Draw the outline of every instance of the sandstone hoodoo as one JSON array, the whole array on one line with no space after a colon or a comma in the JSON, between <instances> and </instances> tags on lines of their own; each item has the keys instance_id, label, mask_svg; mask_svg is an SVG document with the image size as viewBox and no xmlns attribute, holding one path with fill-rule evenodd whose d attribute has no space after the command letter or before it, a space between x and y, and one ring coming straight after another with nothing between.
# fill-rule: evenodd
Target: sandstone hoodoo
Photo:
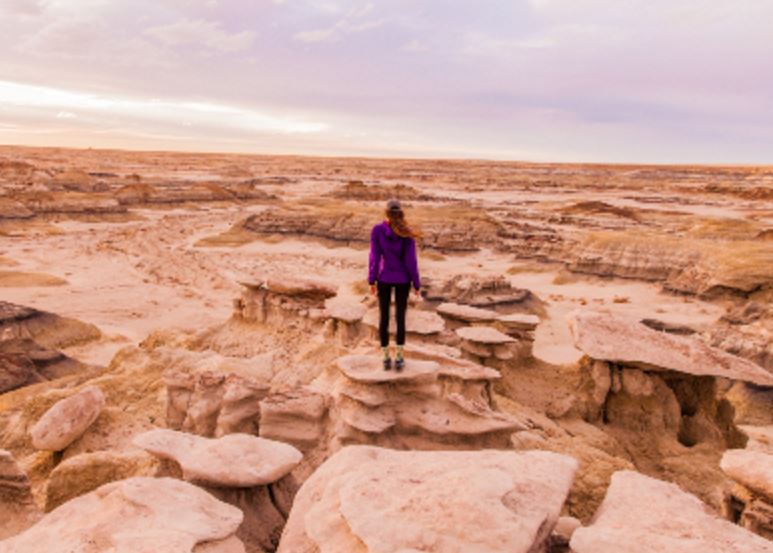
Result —
<instances>
[{"instance_id":1,"label":"sandstone hoodoo","mask_svg":"<svg viewBox=\"0 0 773 553\"><path fill-rule=\"evenodd\" d=\"M273 279L241 283L244 289L241 298L235 302L235 316L239 319L249 322L270 323L281 323L286 316L313 317L320 318L324 316L325 300L336 295L336 290L328 284L309 279L296 279L288 278L283 280Z\"/></svg>"},{"instance_id":2,"label":"sandstone hoodoo","mask_svg":"<svg viewBox=\"0 0 773 553\"><path fill-rule=\"evenodd\" d=\"M279 480L291 471L302 459L302 453L290 445L245 434L231 434L215 439L206 438L166 429L157 429L139 435L134 438L134 444L163 459L170 459L179 464L186 480L214 486L247 488L271 483Z\"/></svg>"},{"instance_id":3,"label":"sandstone hoodoo","mask_svg":"<svg viewBox=\"0 0 773 553\"><path fill-rule=\"evenodd\" d=\"M105 399L101 390L95 386L89 386L66 398L61 400L51 407L30 430L33 446L40 450L61 451L80 437L87 430L100 414L105 403Z\"/></svg>"},{"instance_id":4,"label":"sandstone hoodoo","mask_svg":"<svg viewBox=\"0 0 773 553\"><path fill-rule=\"evenodd\" d=\"M218 500L206 492L192 485L175 479L137 477L105 485L90 493L67 502L46 515L36 524L24 532L0 542L0 553L49 553L53 551L113 551L117 553L135 553L141 551L163 551L171 553L192 553L201 551L205 544L209 553L244 553L244 547L234 534L244 518L240 510Z\"/></svg>"},{"instance_id":5,"label":"sandstone hoodoo","mask_svg":"<svg viewBox=\"0 0 773 553\"><path fill-rule=\"evenodd\" d=\"M365 446L350 446L328 459L304 484L297 495L278 548L278 553L292 553L300 551L344 551L354 553L399 551L433 551L438 553L463 551L520 552L525 553L543 550L557 521L573 478L577 463L569 457L546 452L519 453L490 451L438 452L404 452Z\"/></svg>"},{"instance_id":6,"label":"sandstone hoodoo","mask_svg":"<svg viewBox=\"0 0 773 553\"><path fill-rule=\"evenodd\" d=\"M334 441L341 444L357 443L416 449L486 447L508 447L510 433L526 428L522 422L493 408L490 390L491 382L499 377L496 371L465 362L439 356L432 360L408 359L404 370L400 372L380 370L380 361L377 357L365 355L350 355L337 359L338 372L325 381L315 383L315 388L325 387L334 399L330 415L334 430Z\"/></svg>"},{"instance_id":7,"label":"sandstone hoodoo","mask_svg":"<svg viewBox=\"0 0 773 553\"><path fill-rule=\"evenodd\" d=\"M726 497L725 514L731 520L736 521L742 526L773 541L773 454L760 451L746 450L729 450L723 455L720 466L722 470L737 483Z\"/></svg>"},{"instance_id":8,"label":"sandstone hoodoo","mask_svg":"<svg viewBox=\"0 0 773 553\"><path fill-rule=\"evenodd\" d=\"M635 551L642 553L678 552L683 553L704 553L708 551L719 553L773 553L772 543L712 514L699 499L683 491L676 485L654 479L632 471L622 471L614 474L606 496L591 526L577 529L573 534L570 544L575 553L618 553L622 551Z\"/></svg>"},{"instance_id":9,"label":"sandstone hoodoo","mask_svg":"<svg viewBox=\"0 0 773 553\"><path fill-rule=\"evenodd\" d=\"M491 327L481 326L472 326L457 329L456 334L462 339L461 348L473 359L485 364L485 361L493 357L500 360L511 360L517 355L512 346L516 342L513 338Z\"/></svg>"}]
</instances>

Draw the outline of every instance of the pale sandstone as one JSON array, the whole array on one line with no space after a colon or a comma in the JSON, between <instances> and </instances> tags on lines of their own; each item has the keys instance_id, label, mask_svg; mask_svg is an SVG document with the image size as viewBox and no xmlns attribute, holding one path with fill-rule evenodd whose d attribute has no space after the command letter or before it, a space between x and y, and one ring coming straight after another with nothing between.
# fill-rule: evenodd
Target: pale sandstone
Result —
<instances>
[{"instance_id":1,"label":"pale sandstone","mask_svg":"<svg viewBox=\"0 0 773 553\"><path fill-rule=\"evenodd\" d=\"M232 539L243 518L241 511L216 499L201 489L176 479L137 477L107 484L90 493L69 501L46 515L34 526L14 537L0 542L0 553L50 553L56 551L72 553L89 553L101 551L120 553L155 552L176 553L202 552L196 545L208 543L208 553L244 552Z\"/></svg>"},{"instance_id":2,"label":"pale sandstone","mask_svg":"<svg viewBox=\"0 0 773 553\"><path fill-rule=\"evenodd\" d=\"M455 319L467 322L488 322L492 321L497 317L497 313L493 311L449 302L444 302L437 306L436 310L439 314L449 318Z\"/></svg>"},{"instance_id":3,"label":"pale sandstone","mask_svg":"<svg viewBox=\"0 0 773 553\"><path fill-rule=\"evenodd\" d=\"M689 336L679 336L656 331L638 322L608 313L589 311L576 311L569 315L570 328L576 346L591 358L609 361L646 370L670 370L698 376L712 376L747 382L763 386L773 387L773 375L751 362L707 345L697 338Z\"/></svg>"},{"instance_id":4,"label":"pale sandstone","mask_svg":"<svg viewBox=\"0 0 773 553\"><path fill-rule=\"evenodd\" d=\"M513 338L491 327L477 326L459 328L455 331L457 335L463 339L474 343L488 345L496 345L514 342Z\"/></svg>"},{"instance_id":5,"label":"pale sandstone","mask_svg":"<svg viewBox=\"0 0 773 553\"><path fill-rule=\"evenodd\" d=\"M40 450L61 451L81 436L98 417L105 403L104 395L97 386L89 386L67 398L59 401L47 411L30 430L33 446Z\"/></svg>"},{"instance_id":6,"label":"pale sandstone","mask_svg":"<svg viewBox=\"0 0 773 553\"><path fill-rule=\"evenodd\" d=\"M166 429L157 429L139 435L134 438L134 444L163 459L171 459L181 466L185 480L226 487L251 487L275 482L290 472L302 460L302 454L293 446L279 442L245 434L230 434L217 439L211 439Z\"/></svg>"},{"instance_id":7,"label":"pale sandstone","mask_svg":"<svg viewBox=\"0 0 773 553\"><path fill-rule=\"evenodd\" d=\"M623 551L635 551L639 553L707 553L773 553L772 543L712 514L699 499L683 491L676 485L651 478L632 471L622 471L614 474L606 496L591 526L576 529L569 544L575 553L619 553Z\"/></svg>"},{"instance_id":8,"label":"pale sandstone","mask_svg":"<svg viewBox=\"0 0 773 553\"><path fill-rule=\"evenodd\" d=\"M67 459L56 466L49 476L45 491L45 508L47 512L72 499L90 492L107 483L125 479L136 476L160 476L162 472L161 463L150 454L139 450L127 451L99 451L81 454Z\"/></svg>"},{"instance_id":9,"label":"pale sandstone","mask_svg":"<svg viewBox=\"0 0 773 553\"><path fill-rule=\"evenodd\" d=\"M576 469L576 462L568 457L546 452L521 453L498 451L456 452L403 452L371 447L347 447L328 460L303 485L297 496L278 549L279 553L306 551L349 553L409 551L459 552L464 551L524 553L540 550L545 544L558 517Z\"/></svg>"},{"instance_id":10,"label":"pale sandstone","mask_svg":"<svg viewBox=\"0 0 773 553\"><path fill-rule=\"evenodd\" d=\"M773 502L773 455L762 452L742 449L735 449L724 452L720 464L721 468L727 475L740 484L753 491L764 496Z\"/></svg>"}]
</instances>

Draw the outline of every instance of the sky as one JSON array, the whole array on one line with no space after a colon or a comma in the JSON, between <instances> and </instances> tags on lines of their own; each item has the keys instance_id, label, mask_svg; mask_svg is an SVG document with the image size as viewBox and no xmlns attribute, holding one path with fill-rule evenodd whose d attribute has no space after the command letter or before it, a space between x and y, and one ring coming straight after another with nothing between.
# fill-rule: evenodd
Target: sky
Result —
<instances>
[{"instance_id":1,"label":"sky","mask_svg":"<svg viewBox=\"0 0 773 553\"><path fill-rule=\"evenodd\" d=\"M0 144L291 154L417 157L450 157L552 161L773 164L773 0L351 0L0 0Z\"/></svg>"}]
</instances>

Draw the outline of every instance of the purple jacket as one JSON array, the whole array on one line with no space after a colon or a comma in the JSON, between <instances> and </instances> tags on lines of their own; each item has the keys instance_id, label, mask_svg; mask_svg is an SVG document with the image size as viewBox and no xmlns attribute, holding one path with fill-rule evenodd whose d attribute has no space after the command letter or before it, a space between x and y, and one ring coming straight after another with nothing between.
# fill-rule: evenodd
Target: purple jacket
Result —
<instances>
[{"instance_id":1,"label":"purple jacket","mask_svg":"<svg viewBox=\"0 0 773 553\"><path fill-rule=\"evenodd\" d=\"M414 288L418 290L421 286L417 260L415 240L411 238L403 238L393 232L387 221L374 226L371 233L368 282L373 285L376 281L393 284L412 283Z\"/></svg>"}]
</instances>

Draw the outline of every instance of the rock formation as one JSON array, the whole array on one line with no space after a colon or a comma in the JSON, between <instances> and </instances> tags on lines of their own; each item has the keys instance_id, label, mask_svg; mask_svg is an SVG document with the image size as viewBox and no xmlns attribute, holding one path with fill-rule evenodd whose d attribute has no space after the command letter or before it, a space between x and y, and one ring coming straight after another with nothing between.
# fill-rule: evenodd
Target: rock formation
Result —
<instances>
[{"instance_id":1,"label":"rock formation","mask_svg":"<svg viewBox=\"0 0 773 553\"><path fill-rule=\"evenodd\" d=\"M245 434L229 434L220 438L212 439L166 429L157 429L135 436L134 441L135 445L163 459L171 459L181 466L183 477L187 480L212 486L245 488L272 483L287 475L302 459L302 453L290 445Z\"/></svg>"},{"instance_id":2,"label":"rock formation","mask_svg":"<svg viewBox=\"0 0 773 553\"><path fill-rule=\"evenodd\" d=\"M0 540L21 532L36 522L41 517L32 495L30 483L26 475L21 469L10 452L0 449L0 521Z\"/></svg>"},{"instance_id":3,"label":"rock formation","mask_svg":"<svg viewBox=\"0 0 773 553\"><path fill-rule=\"evenodd\" d=\"M241 298L235 301L234 317L245 321L271 324L280 323L289 316L300 317L315 317L319 319L324 317L324 303L326 299L335 296L336 290L327 284L309 279L296 279L289 278L281 280L273 279L241 283L244 288Z\"/></svg>"},{"instance_id":4,"label":"rock formation","mask_svg":"<svg viewBox=\"0 0 773 553\"><path fill-rule=\"evenodd\" d=\"M572 550L577 553L618 553L622 551L634 551L642 553L678 552L683 553L769 553L773 551L772 543L710 513L705 505L697 498L683 491L676 485L654 479L632 471L622 471L614 474L606 496L591 526L575 530L570 543Z\"/></svg>"},{"instance_id":5,"label":"rock formation","mask_svg":"<svg viewBox=\"0 0 773 553\"><path fill-rule=\"evenodd\" d=\"M738 523L745 528L768 539L773 541L773 454L760 451L735 449L726 451L722 458L720 465L722 469L736 484L726 497L725 514L731 520Z\"/></svg>"},{"instance_id":6,"label":"rock formation","mask_svg":"<svg viewBox=\"0 0 773 553\"><path fill-rule=\"evenodd\" d=\"M334 441L343 444L360 443L402 448L425 449L429 448L506 447L513 431L525 428L521 422L493 409L489 384L498 377L497 372L478 365L448 358L441 361L425 361L408 358L403 372L383 371L378 356L360 355L348 355L337 360L337 373L315 384L316 388L325 387L334 400L330 415L334 431Z\"/></svg>"},{"instance_id":7,"label":"rock formation","mask_svg":"<svg viewBox=\"0 0 773 553\"><path fill-rule=\"evenodd\" d=\"M433 551L437 553L467 551L531 552L544 550L571 484L576 464L571 458L546 452L519 453L490 451L438 452L404 452L365 446L352 446L344 449L325 462L303 485L296 498L278 549L279 553L306 551L362 553L400 551Z\"/></svg>"},{"instance_id":8,"label":"rock formation","mask_svg":"<svg viewBox=\"0 0 773 553\"><path fill-rule=\"evenodd\" d=\"M45 489L45 511L48 512L74 498L90 492L105 484L137 476L153 477L166 475L161 463L151 455L142 451L134 450L120 451L106 450L79 454L64 460L51 471Z\"/></svg>"},{"instance_id":9,"label":"rock formation","mask_svg":"<svg viewBox=\"0 0 773 553\"><path fill-rule=\"evenodd\" d=\"M514 287L508 279L503 276L484 278L475 275L458 274L445 281L434 281L428 278L423 284L423 295L429 301L454 303L483 308L505 309L512 306L521 305L531 305L537 302L531 291Z\"/></svg>"},{"instance_id":10,"label":"rock formation","mask_svg":"<svg viewBox=\"0 0 773 553\"><path fill-rule=\"evenodd\" d=\"M172 553L244 553L243 545L234 535L243 518L242 513L236 508L219 501L206 492L190 484L170 478L137 477L104 485L94 491L66 502L46 515L36 524L24 532L0 542L0 553L49 553L53 551L84 553L95 551L113 551L117 553L136 553L140 551L161 551Z\"/></svg>"},{"instance_id":11,"label":"rock formation","mask_svg":"<svg viewBox=\"0 0 773 553\"><path fill-rule=\"evenodd\" d=\"M65 399L60 400L45 413L30 430L30 434L33 446L38 449L52 451L61 451L80 437L99 416L105 403L105 399L101 390L95 386L88 386Z\"/></svg>"}]
</instances>

